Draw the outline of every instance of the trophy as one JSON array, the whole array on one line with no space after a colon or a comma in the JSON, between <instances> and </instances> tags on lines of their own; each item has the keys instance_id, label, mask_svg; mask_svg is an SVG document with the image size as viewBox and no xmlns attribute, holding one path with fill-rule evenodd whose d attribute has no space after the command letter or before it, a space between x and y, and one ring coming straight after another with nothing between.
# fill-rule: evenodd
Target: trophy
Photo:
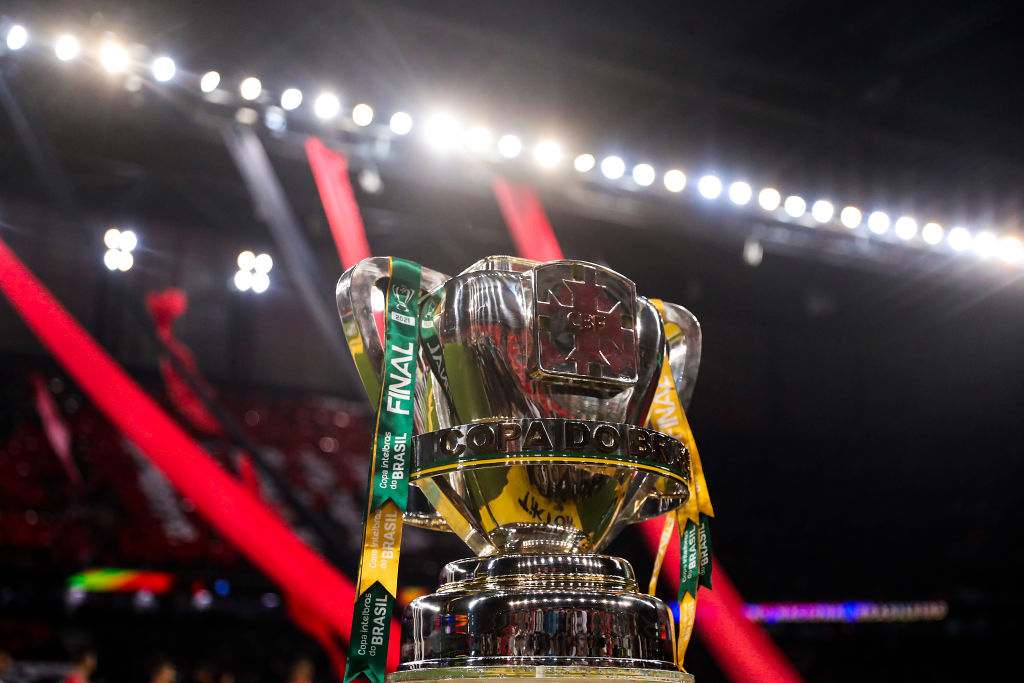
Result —
<instances>
[{"instance_id":1,"label":"trophy","mask_svg":"<svg viewBox=\"0 0 1024 683\"><path fill-rule=\"evenodd\" d=\"M507 677L690 681L677 663L672 615L663 601L640 592L629 562L599 553L626 525L660 516L683 505L691 494L689 451L680 441L646 427L666 357L681 404L687 406L699 364L701 331L694 316L682 307L638 297L634 282L603 266L572 259L543 263L503 255L483 259L453 278L422 267L419 293L398 286L389 294L392 318L412 309L418 330L417 365L411 402L414 427L407 482L423 495L409 498L404 523L458 534L477 556L448 563L441 572L439 590L410 602L402 615L401 664L391 682ZM391 258L368 258L346 271L337 285L337 302L347 340L370 400L383 408L393 397L381 395L386 361L380 292L388 291Z\"/></svg>"}]
</instances>

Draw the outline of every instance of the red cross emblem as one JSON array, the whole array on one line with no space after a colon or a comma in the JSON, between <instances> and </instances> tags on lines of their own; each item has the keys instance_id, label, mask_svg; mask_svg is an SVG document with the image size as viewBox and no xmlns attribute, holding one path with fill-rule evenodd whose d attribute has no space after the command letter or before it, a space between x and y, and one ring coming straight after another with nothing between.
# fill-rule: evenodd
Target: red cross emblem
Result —
<instances>
[{"instance_id":1,"label":"red cross emblem","mask_svg":"<svg viewBox=\"0 0 1024 683\"><path fill-rule=\"evenodd\" d=\"M538 267L535 294L537 336L540 370L553 374L619 382L636 381L637 363L635 321L635 295L632 283L612 272L588 264L558 262Z\"/></svg>"}]
</instances>

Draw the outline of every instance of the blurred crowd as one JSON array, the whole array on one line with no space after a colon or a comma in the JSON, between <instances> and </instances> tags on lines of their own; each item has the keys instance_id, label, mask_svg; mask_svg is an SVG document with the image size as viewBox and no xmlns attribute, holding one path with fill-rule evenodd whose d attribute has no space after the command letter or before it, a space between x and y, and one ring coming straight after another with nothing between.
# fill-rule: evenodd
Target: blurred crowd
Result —
<instances>
[{"instance_id":1,"label":"blurred crowd","mask_svg":"<svg viewBox=\"0 0 1024 683\"><path fill-rule=\"evenodd\" d=\"M10 653L0 650L0 683L101 683L112 679L105 676L97 653L92 650L82 650L69 662L54 662L20 661L13 658ZM138 683L236 683L236 676L232 671L206 663L184 670L170 659L158 658L150 668L150 672L145 681L139 679ZM308 657L298 657L290 666L286 683L312 683L315 679L315 665Z\"/></svg>"}]
</instances>

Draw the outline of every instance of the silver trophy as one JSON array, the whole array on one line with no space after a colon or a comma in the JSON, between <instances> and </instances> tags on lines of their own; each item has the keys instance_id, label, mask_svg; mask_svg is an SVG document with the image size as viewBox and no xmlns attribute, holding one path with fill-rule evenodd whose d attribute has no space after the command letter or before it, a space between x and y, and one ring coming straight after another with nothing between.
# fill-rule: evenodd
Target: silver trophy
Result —
<instances>
[{"instance_id":1,"label":"silver trophy","mask_svg":"<svg viewBox=\"0 0 1024 683\"><path fill-rule=\"evenodd\" d=\"M661 515L682 505L690 495L689 454L681 442L645 427L666 353L683 406L689 403L700 359L701 332L694 316L681 306L664 304L664 321L653 303L637 295L634 283L608 268L581 261L536 262L498 255L483 259L453 278L424 268L420 298L420 369L415 389L415 443L409 481L425 495L406 512L406 523L457 533L478 556L449 563L442 572L439 591L412 601L403 614L400 681L501 677L546 677L687 680L676 664L672 618L664 602L640 593L629 562L597 553L625 526ZM337 301L348 343L371 401L378 401L384 355L374 307L375 291L386 287L388 259L371 257L348 270L337 284Z\"/></svg>"}]
</instances>

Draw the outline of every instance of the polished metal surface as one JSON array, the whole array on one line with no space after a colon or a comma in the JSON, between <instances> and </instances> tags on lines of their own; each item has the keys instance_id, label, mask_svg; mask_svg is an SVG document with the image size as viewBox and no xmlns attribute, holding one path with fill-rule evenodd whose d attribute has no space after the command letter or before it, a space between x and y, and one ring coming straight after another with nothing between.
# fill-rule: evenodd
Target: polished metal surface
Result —
<instances>
[{"instance_id":1,"label":"polished metal surface","mask_svg":"<svg viewBox=\"0 0 1024 683\"><path fill-rule=\"evenodd\" d=\"M453 278L424 267L421 296L421 341L414 416L418 432L426 432L487 419L557 417L643 425L646 421L666 347L680 399L687 405L700 359L700 327L685 308L665 303L667 327L663 327L657 309L645 298L636 296L634 283L607 268L579 261L561 261L544 264L505 255L485 258ZM384 355L373 304L375 289L380 297L388 275L388 258L368 258L347 271L339 281L336 294L346 338L371 402L377 404ZM493 544L480 542L470 523L449 505L439 514L426 503L444 498L439 493L446 485L460 497L465 493L465 482L421 481L428 498L412 494L405 521L425 528L456 531L477 552L491 552ZM668 512L671 495L653 493L641 506L625 505L620 526ZM561 469L549 469L547 479L564 480ZM580 478L606 475L583 467ZM632 489L651 490L647 482L635 482ZM531 467L533 480L543 468Z\"/></svg>"},{"instance_id":2,"label":"polished metal surface","mask_svg":"<svg viewBox=\"0 0 1024 683\"><path fill-rule=\"evenodd\" d=\"M406 608L402 622L402 662L399 671L444 667L480 667L506 665L626 667L660 670L675 670L673 627L668 607L658 599L638 593L631 567L624 560L596 555L536 555L528 554L465 559L450 564L443 570L439 592L415 600Z\"/></svg>"},{"instance_id":3,"label":"polished metal surface","mask_svg":"<svg viewBox=\"0 0 1024 683\"><path fill-rule=\"evenodd\" d=\"M410 478L473 551L481 555L514 552L598 552L624 525L670 511L684 502L689 494L689 457L684 444L659 432L634 426L592 421L543 418L481 422L449 428L416 436Z\"/></svg>"}]
</instances>

